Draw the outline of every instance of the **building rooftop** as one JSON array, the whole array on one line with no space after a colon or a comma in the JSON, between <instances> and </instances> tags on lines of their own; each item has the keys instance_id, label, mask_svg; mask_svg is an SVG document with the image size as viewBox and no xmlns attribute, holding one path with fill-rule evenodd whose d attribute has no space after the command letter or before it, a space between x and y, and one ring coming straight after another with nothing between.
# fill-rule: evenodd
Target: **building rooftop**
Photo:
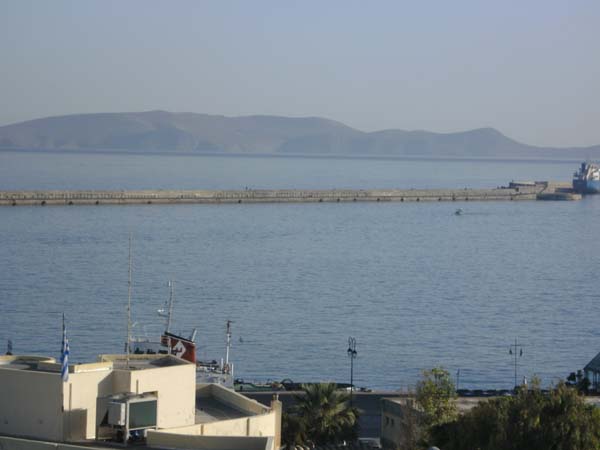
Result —
<instances>
[{"instance_id":1,"label":"building rooftop","mask_svg":"<svg viewBox=\"0 0 600 450\"><path fill-rule=\"evenodd\" d=\"M600 353L598 353L584 368L585 371L599 372L600 370Z\"/></svg>"},{"instance_id":2,"label":"building rooftop","mask_svg":"<svg viewBox=\"0 0 600 450\"><path fill-rule=\"evenodd\" d=\"M38 365L41 363L48 363L52 364L57 362L54 358L28 355L0 355L0 368L6 368L18 370L38 370Z\"/></svg>"},{"instance_id":3,"label":"building rooftop","mask_svg":"<svg viewBox=\"0 0 600 450\"><path fill-rule=\"evenodd\" d=\"M69 364L69 373L79 373L91 371L116 369L125 370L140 370L191 364L189 361L182 360L170 355L131 355L129 363L127 361L126 355L99 355L98 362L86 363ZM59 373L61 369L61 365L55 358L29 355L0 355L0 369L22 370L44 372L54 372Z\"/></svg>"},{"instance_id":4,"label":"building rooftop","mask_svg":"<svg viewBox=\"0 0 600 450\"><path fill-rule=\"evenodd\" d=\"M135 370L154 369L162 367L166 367L193 364L192 363L175 357L171 355L155 354L145 354L141 355L133 354L129 356L129 361L126 354L103 354L98 357L98 362L110 362L115 369L128 370Z\"/></svg>"},{"instance_id":5,"label":"building rooftop","mask_svg":"<svg viewBox=\"0 0 600 450\"><path fill-rule=\"evenodd\" d=\"M253 414L243 411L225 403L217 398L213 397L197 397L196 405L195 422L196 424L207 423L224 420L234 419L246 417Z\"/></svg>"},{"instance_id":6,"label":"building rooftop","mask_svg":"<svg viewBox=\"0 0 600 450\"><path fill-rule=\"evenodd\" d=\"M258 402L219 385L205 384L198 384L196 392L196 406L195 423L197 424L248 417L267 413L271 409Z\"/></svg>"}]
</instances>

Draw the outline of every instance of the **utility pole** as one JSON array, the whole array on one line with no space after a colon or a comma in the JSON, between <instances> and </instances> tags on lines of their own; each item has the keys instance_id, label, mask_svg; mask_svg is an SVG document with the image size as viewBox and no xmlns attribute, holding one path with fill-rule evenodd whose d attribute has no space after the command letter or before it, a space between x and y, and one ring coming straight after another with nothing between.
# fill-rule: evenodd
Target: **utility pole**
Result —
<instances>
[{"instance_id":1,"label":"utility pole","mask_svg":"<svg viewBox=\"0 0 600 450\"><path fill-rule=\"evenodd\" d=\"M519 345L517 338L515 338L515 343L509 347L509 354L514 356L514 387L516 391L517 385L517 378L518 362L518 358L522 357L523 355L523 347L520 343Z\"/></svg>"},{"instance_id":2,"label":"utility pole","mask_svg":"<svg viewBox=\"0 0 600 450\"><path fill-rule=\"evenodd\" d=\"M347 353L351 363L350 372L350 406L353 407L353 392L354 388L353 383L353 362L357 355L356 346L356 339L353 337L348 337L348 348Z\"/></svg>"}]
</instances>

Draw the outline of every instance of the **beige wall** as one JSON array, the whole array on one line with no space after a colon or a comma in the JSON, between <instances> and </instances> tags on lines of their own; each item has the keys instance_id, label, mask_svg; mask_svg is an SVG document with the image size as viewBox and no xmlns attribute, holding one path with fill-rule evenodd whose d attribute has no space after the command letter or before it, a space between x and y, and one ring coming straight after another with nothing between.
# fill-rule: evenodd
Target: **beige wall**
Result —
<instances>
[{"instance_id":1,"label":"beige wall","mask_svg":"<svg viewBox=\"0 0 600 450\"><path fill-rule=\"evenodd\" d=\"M101 447L81 446L58 443L53 442L37 441L32 440L0 436L0 449L5 450L104 450L106 449Z\"/></svg>"},{"instance_id":2,"label":"beige wall","mask_svg":"<svg viewBox=\"0 0 600 450\"><path fill-rule=\"evenodd\" d=\"M202 397L213 397L224 403L229 405L239 410L247 412L250 414L264 414L270 411L270 408L253 399L251 399L243 395L232 390L216 384L208 384L204 385L200 385L197 389L197 395L199 399L200 407L202 402Z\"/></svg>"},{"instance_id":3,"label":"beige wall","mask_svg":"<svg viewBox=\"0 0 600 450\"><path fill-rule=\"evenodd\" d=\"M86 439L95 439L96 425L96 397L108 395L112 392L111 369L106 367L102 368L91 367L89 371L70 373L68 382L64 383L58 372L47 372L0 368L0 433L53 440ZM70 370L78 369L82 370L80 366L72 366Z\"/></svg>"},{"instance_id":4,"label":"beige wall","mask_svg":"<svg viewBox=\"0 0 600 450\"><path fill-rule=\"evenodd\" d=\"M193 435L216 436L253 436L257 437L270 436L275 436L277 429L277 416L276 412L271 412L263 415L211 422L202 424L197 424L190 426L174 428L168 430L169 433Z\"/></svg>"},{"instance_id":5,"label":"beige wall","mask_svg":"<svg viewBox=\"0 0 600 450\"><path fill-rule=\"evenodd\" d=\"M125 370L121 370L116 369L113 370L112 389L112 393L116 393L133 392L131 389L131 375L130 371Z\"/></svg>"},{"instance_id":6,"label":"beige wall","mask_svg":"<svg viewBox=\"0 0 600 450\"><path fill-rule=\"evenodd\" d=\"M277 416L275 412L267 414L250 418L248 425L248 436L256 436L260 437L265 436L275 436L276 432L276 422Z\"/></svg>"},{"instance_id":7,"label":"beige wall","mask_svg":"<svg viewBox=\"0 0 600 450\"><path fill-rule=\"evenodd\" d=\"M70 366L69 380L64 384L59 374L60 365L48 363L44 366L48 371L24 370L0 366L0 434L4 434L59 441L67 440L94 439L96 435L97 417L98 399L117 393L130 392L158 392L158 428L180 427L195 424L195 366L190 364L131 371L113 370L110 362Z\"/></svg>"},{"instance_id":8,"label":"beige wall","mask_svg":"<svg viewBox=\"0 0 600 450\"><path fill-rule=\"evenodd\" d=\"M158 399L157 424L159 428L167 428L187 426L195 424L195 366L191 364L181 365L135 371L130 372L130 390L135 393L158 392ZM119 376L121 371L116 370L115 375Z\"/></svg>"},{"instance_id":9,"label":"beige wall","mask_svg":"<svg viewBox=\"0 0 600 450\"><path fill-rule=\"evenodd\" d=\"M204 424L203 429L203 435L222 436L249 436L248 431L250 422L252 418L246 417L246 418L226 420L208 423Z\"/></svg>"},{"instance_id":10,"label":"beige wall","mask_svg":"<svg viewBox=\"0 0 600 450\"><path fill-rule=\"evenodd\" d=\"M147 442L149 446L156 447L171 448L191 450L197 449L208 450L273 450L272 438L248 437L222 437L208 436L186 435L173 434L168 432L158 431L149 431Z\"/></svg>"},{"instance_id":11,"label":"beige wall","mask_svg":"<svg viewBox=\"0 0 600 450\"><path fill-rule=\"evenodd\" d=\"M278 400L272 404L273 408L267 407L256 401L217 385L204 385L197 388L198 403L201 407L203 397L212 397L241 411L248 411L248 416L243 418L217 421L165 430L164 434L182 436L182 440L171 441L171 445L175 441L181 448L195 440L185 440L184 436L190 437L195 436L228 438L242 438L246 439L250 438L269 437L267 450L276 450L275 445L280 442L281 422L281 404ZM161 433L149 433L148 438L149 445L157 445L166 443Z\"/></svg>"},{"instance_id":12,"label":"beige wall","mask_svg":"<svg viewBox=\"0 0 600 450\"><path fill-rule=\"evenodd\" d=\"M237 419L218 421L177 428L173 428L168 430L164 430L164 434L169 436L169 446L174 447L188 448L186 443L197 442L193 440L186 440L186 438L199 437L242 438L248 439L265 438L269 438L268 445L265 450L277 450L275 443L280 441L280 435L281 419L278 411L274 411L265 414ZM161 432L148 434L148 446L158 446L167 442ZM181 438L173 438L173 436L180 436Z\"/></svg>"},{"instance_id":13,"label":"beige wall","mask_svg":"<svg viewBox=\"0 0 600 450\"><path fill-rule=\"evenodd\" d=\"M417 423L419 419L419 412L414 409L414 400L410 398L384 399L381 400L381 431L380 438L381 444L384 449L393 449L402 448L415 438L417 430Z\"/></svg>"},{"instance_id":14,"label":"beige wall","mask_svg":"<svg viewBox=\"0 0 600 450\"><path fill-rule=\"evenodd\" d=\"M30 371L6 368L0 368L0 433L21 436L25 436L53 440L61 440L63 436L63 414L61 410L62 400L62 382L60 374Z\"/></svg>"},{"instance_id":15,"label":"beige wall","mask_svg":"<svg viewBox=\"0 0 600 450\"><path fill-rule=\"evenodd\" d=\"M113 393L112 372L109 367L99 368L90 367L90 371L75 373L70 373L68 382L64 384L63 404L66 417L64 426L65 430L65 440L88 439L94 439L96 436L96 420L97 398L106 396Z\"/></svg>"}]
</instances>

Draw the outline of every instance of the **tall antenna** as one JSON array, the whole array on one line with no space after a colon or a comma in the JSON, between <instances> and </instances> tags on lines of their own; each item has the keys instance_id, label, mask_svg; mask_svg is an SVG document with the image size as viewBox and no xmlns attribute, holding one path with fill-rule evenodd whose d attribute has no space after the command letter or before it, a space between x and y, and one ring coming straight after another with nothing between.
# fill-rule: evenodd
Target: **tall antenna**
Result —
<instances>
[{"instance_id":1,"label":"tall antenna","mask_svg":"<svg viewBox=\"0 0 600 450\"><path fill-rule=\"evenodd\" d=\"M174 297L174 281L170 280L169 281L170 293L169 300L168 311L166 327L166 332L170 332L171 321L172 317L172 313Z\"/></svg>"},{"instance_id":2,"label":"tall antenna","mask_svg":"<svg viewBox=\"0 0 600 450\"><path fill-rule=\"evenodd\" d=\"M126 367L129 368L130 353L131 331L131 304L132 282L132 232L129 235L129 249L128 272L128 293L127 316L127 330L126 353Z\"/></svg>"},{"instance_id":3,"label":"tall antenna","mask_svg":"<svg viewBox=\"0 0 600 450\"><path fill-rule=\"evenodd\" d=\"M229 356L231 344L231 339L232 335L231 330L231 324L234 323L230 320L227 320L226 325L226 333L227 341L226 352L226 358L225 362L228 367L229 364Z\"/></svg>"}]
</instances>

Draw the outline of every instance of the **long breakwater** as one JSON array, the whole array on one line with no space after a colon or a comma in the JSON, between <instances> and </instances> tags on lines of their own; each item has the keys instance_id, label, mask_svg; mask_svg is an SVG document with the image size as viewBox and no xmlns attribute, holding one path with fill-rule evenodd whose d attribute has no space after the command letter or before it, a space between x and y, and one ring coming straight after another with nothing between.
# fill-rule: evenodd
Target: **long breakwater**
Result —
<instances>
[{"instance_id":1,"label":"long breakwater","mask_svg":"<svg viewBox=\"0 0 600 450\"><path fill-rule=\"evenodd\" d=\"M545 186L536 185L529 187L497 188L489 189L406 189L361 190L257 190L253 189L237 190L143 190L121 191L95 190L57 191L0 191L0 206L39 205L90 205L165 204L214 204L269 203L340 202L413 202L459 201L501 201L534 200L545 190Z\"/></svg>"}]
</instances>

